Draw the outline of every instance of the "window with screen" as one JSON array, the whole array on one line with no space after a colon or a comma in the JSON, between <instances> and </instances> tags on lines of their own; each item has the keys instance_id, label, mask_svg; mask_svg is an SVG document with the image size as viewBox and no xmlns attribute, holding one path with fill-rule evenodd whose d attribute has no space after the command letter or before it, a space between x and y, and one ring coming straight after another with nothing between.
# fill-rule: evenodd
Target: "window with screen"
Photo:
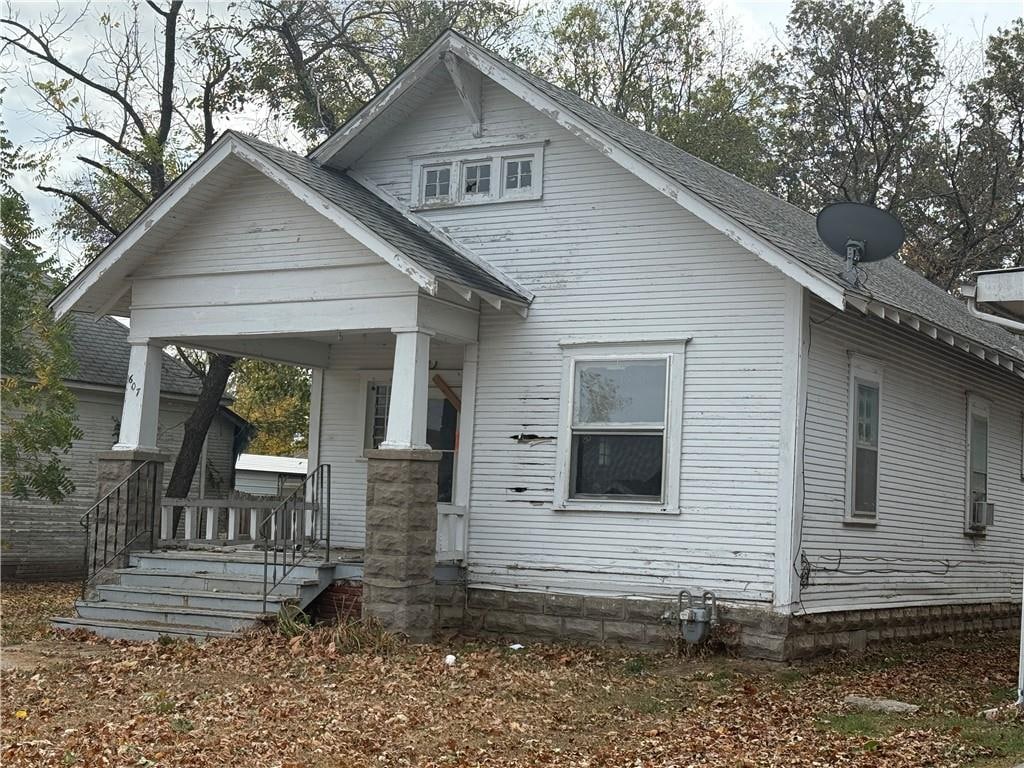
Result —
<instances>
[{"instance_id":1,"label":"window with screen","mask_svg":"<svg viewBox=\"0 0 1024 768\"><path fill-rule=\"evenodd\" d=\"M856 358L851 362L848 471L848 500L847 519L856 522L875 522L878 514L882 388L881 368L869 360Z\"/></svg>"}]
</instances>

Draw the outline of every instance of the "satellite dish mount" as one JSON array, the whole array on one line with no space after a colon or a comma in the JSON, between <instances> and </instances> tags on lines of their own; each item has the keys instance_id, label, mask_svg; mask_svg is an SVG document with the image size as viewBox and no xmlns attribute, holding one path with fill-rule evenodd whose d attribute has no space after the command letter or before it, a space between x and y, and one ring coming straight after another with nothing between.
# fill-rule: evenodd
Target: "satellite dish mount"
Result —
<instances>
[{"instance_id":1,"label":"satellite dish mount","mask_svg":"<svg viewBox=\"0 0 1024 768\"><path fill-rule=\"evenodd\" d=\"M828 205L818 213L816 221L817 232L824 244L836 254L845 258L844 269L837 274L844 282L857 287L859 275L858 264L883 260L895 254L903 244L905 234L902 224L891 214L869 205L852 202L840 202Z\"/></svg>"}]
</instances>

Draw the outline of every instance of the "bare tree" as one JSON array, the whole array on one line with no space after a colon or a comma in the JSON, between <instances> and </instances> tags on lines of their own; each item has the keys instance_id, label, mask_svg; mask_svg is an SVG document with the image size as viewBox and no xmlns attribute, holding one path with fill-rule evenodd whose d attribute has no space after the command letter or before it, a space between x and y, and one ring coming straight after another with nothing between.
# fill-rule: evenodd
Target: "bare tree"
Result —
<instances>
[{"instance_id":1,"label":"bare tree","mask_svg":"<svg viewBox=\"0 0 1024 768\"><path fill-rule=\"evenodd\" d=\"M23 22L12 13L0 20L0 38L6 51L52 76L29 78L39 99L40 110L60 126L49 141L54 151L84 143L93 147L93 156L78 154L85 173L70 180L38 185L40 189L63 198L69 204L60 220L66 232L82 241L93 254L117 236L144 207L162 195L190 156L212 144L216 136L214 120L220 108L220 91L231 69L230 50L216 44L206 20L183 16L183 0L173 0L165 6L146 0L153 17L142 19L135 5L116 18L106 12L93 17L88 5L70 17L61 8L34 23ZM220 405L235 358L217 354L183 357L203 383L196 407L185 424L184 436L167 487L170 496L186 496L192 483L207 432ZM75 62L61 48L69 32L91 25L97 26L88 55ZM185 52L194 70L190 83L198 88L186 88L179 76L179 59ZM142 28L148 21L156 21L156 45L148 46Z\"/></svg>"}]
</instances>

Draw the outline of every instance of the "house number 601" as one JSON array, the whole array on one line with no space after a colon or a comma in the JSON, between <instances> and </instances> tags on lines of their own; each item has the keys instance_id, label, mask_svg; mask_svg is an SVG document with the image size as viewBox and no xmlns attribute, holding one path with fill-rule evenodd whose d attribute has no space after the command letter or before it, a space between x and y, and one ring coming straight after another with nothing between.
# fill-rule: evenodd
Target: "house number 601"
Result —
<instances>
[{"instance_id":1,"label":"house number 601","mask_svg":"<svg viewBox=\"0 0 1024 768\"><path fill-rule=\"evenodd\" d=\"M140 396L142 389L137 384L135 380L133 375L129 375L127 381L129 388L134 392L136 397Z\"/></svg>"}]
</instances>

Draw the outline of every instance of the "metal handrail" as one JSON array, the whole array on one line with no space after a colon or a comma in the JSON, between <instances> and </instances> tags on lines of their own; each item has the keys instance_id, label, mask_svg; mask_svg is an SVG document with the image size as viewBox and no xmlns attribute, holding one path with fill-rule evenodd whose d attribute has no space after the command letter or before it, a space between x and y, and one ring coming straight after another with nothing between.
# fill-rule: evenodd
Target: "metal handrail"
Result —
<instances>
[{"instance_id":1,"label":"metal handrail","mask_svg":"<svg viewBox=\"0 0 1024 768\"><path fill-rule=\"evenodd\" d=\"M94 504L80 517L79 524L84 528L85 538L83 562L84 572L81 597L85 598L89 585L99 573L127 553L138 540L148 534L150 552L155 548L156 520L160 510L161 462L147 460L141 464ZM111 540L111 511L114 515L113 524L113 540ZM140 506L145 513L148 504L148 514L139 515ZM102 523L102 551L100 547L100 529ZM133 479L135 493L133 498L132 491ZM144 476L146 487L142 487Z\"/></svg>"},{"instance_id":2,"label":"metal handrail","mask_svg":"<svg viewBox=\"0 0 1024 768\"><path fill-rule=\"evenodd\" d=\"M262 612L266 614L266 603L269 595L308 555L310 550L323 540L328 560L330 556L330 508L331 474L329 464L320 464L316 469L305 477L298 487L258 523L258 532L267 531L264 550ZM306 512L312 512L313 517L307 523ZM280 565L277 560L279 550L281 554Z\"/></svg>"}]
</instances>

